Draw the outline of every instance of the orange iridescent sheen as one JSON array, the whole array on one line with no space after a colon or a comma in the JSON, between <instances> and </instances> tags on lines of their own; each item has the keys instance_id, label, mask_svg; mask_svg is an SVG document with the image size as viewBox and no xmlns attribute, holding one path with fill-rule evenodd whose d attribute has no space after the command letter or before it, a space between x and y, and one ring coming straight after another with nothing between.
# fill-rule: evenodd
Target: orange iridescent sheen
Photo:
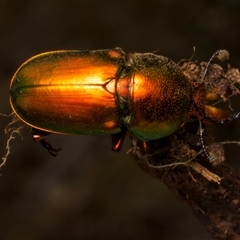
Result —
<instances>
[{"instance_id":1,"label":"orange iridescent sheen","mask_svg":"<svg viewBox=\"0 0 240 240\"><path fill-rule=\"evenodd\" d=\"M80 134L94 134L98 135L106 133L114 133L120 131L118 124L119 114L115 99L116 91L116 73L122 56L121 52L112 50L110 55L106 52L95 51L94 54L82 51L58 51L39 55L29 60L21 66L13 78L11 85L11 97L10 101L13 108L18 117L31 126L45 131L49 131L57 133Z\"/></svg>"},{"instance_id":2,"label":"orange iridescent sheen","mask_svg":"<svg viewBox=\"0 0 240 240\"><path fill-rule=\"evenodd\" d=\"M59 51L40 54L30 59L19 68L12 80L10 90L10 101L13 109L19 118L32 127L45 131L58 133L99 135L107 133L118 133L127 127L138 139L146 141L160 138L169 135L178 129L185 120L190 105L191 93L190 84L176 64L167 58L151 54L130 54L127 59L120 48L109 50L87 51Z\"/></svg>"},{"instance_id":3,"label":"orange iridescent sheen","mask_svg":"<svg viewBox=\"0 0 240 240\"><path fill-rule=\"evenodd\" d=\"M132 121L130 124L130 130L140 139L145 141L157 139L164 137L171 134L177 130L185 120L190 106L191 96L191 87L188 81L176 64L167 58L151 54L134 54L133 59L136 66L145 66L143 67L136 67L131 86L132 115Z\"/></svg>"},{"instance_id":4,"label":"orange iridescent sheen","mask_svg":"<svg viewBox=\"0 0 240 240\"><path fill-rule=\"evenodd\" d=\"M197 83L183 73L177 64L165 57L149 53L131 53L127 55L119 48L91 51L57 51L40 54L26 61L17 71L13 77L10 87L10 103L15 114L24 122L33 128L32 135L35 140L40 140L50 133L99 135L106 134L112 134L112 148L115 152L120 149L127 132L141 141L149 141L162 138L172 134L187 122L197 120L205 122L211 121L219 122L230 117L229 112L207 105L207 101L221 97L213 91L207 91L204 83ZM53 156L58 151L42 140L42 143Z\"/></svg>"}]
</instances>

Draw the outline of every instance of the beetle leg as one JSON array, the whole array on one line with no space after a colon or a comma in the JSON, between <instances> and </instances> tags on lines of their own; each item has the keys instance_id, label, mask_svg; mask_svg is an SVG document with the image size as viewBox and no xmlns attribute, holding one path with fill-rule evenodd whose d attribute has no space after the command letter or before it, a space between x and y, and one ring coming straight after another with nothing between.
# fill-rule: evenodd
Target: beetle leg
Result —
<instances>
[{"instance_id":1,"label":"beetle leg","mask_svg":"<svg viewBox=\"0 0 240 240\"><path fill-rule=\"evenodd\" d=\"M48 135L52 133L44 131L38 129L32 128L31 133L32 136L34 141L40 141L43 147L47 149L49 153L53 156L57 156L58 152L62 149L61 148L57 149L52 147L52 145L47 142L44 138Z\"/></svg>"},{"instance_id":2,"label":"beetle leg","mask_svg":"<svg viewBox=\"0 0 240 240\"><path fill-rule=\"evenodd\" d=\"M41 143L43 147L47 149L49 153L53 156L57 156L58 152L62 149L61 148L57 149L52 147L51 143L50 145L44 138L40 140Z\"/></svg>"},{"instance_id":3,"label":"beetle leg","mask_svg":"<svg viewBox=\"0 0 240 240\"><path fill-rule=\"evenodd\" d=\"M44 131L34 128L31 129L31 134L33 138L34 141L38 141L44 138L48 135L52 133Z\"/></svg>"},{"instance_id":4,"label":"beetle leg","mask_svg":"<svg viewBox=\"0 0 240 240\"><path fill-rule=\"evenodd\" d=\"M204 145L203 132L204 131L202 125L202 123L199 119L199 131L200 139L203 151L206 157L211 161L212 159L212 157L207 150L205 144Z\"/></svg>"},{"instance_id":5,"label":"beetle leg","mask_svg":"<svg viewBox=\"0 0 240 240\"><path fill-rule=\"evenodd\" d=\"M141 152L143 157L150 157L156 155L158 156L159 160L164 160L167 156L169 153L169 139L170 138L166 137L164 138L163 138L146 142L142 141L139 142L140 152Z\"/></svg>"},{"instance_id":6,"label":"beetle leg","mask_svg":"<svg viewBox=\"0 0 240 240\"><path fill-rule=\"evenodd\" d=\"M124 139L125 139L127 131L127 128L126 127L122 127L121 132L113 134L112 135L112 150L115 151L120 151L122 147Z\"/></svg>"}]
</instances>

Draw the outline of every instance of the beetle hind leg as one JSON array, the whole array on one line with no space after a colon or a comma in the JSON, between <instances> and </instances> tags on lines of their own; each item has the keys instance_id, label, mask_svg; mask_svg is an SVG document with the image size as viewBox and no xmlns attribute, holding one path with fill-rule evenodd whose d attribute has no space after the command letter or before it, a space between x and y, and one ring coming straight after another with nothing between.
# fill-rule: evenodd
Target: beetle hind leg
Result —
<instances>
[{"instance_id":1,"label":"beetle hind leg","mask_svg":"<svg viewBox=\"0 0 240 240\"><path fill-rule=\"evenodd\" d=\"M46 148L50 155L51 154L53 156L57 156L58 152L62 149L61 148L57 149L52 147L51 143L50 145L44 138L40 140L41 143L44 148Z\"/></svg>"},{"instance_id":2,"label":"beetle hind leg","mask_svg":"<svg viewBox=\"0 0 240 240\"><path fill-rule=\"evenodd\" d=\"M48 135L52 133L48 132L34 128L31 129L31 134L33 138L34 141L38 141L46 137Z\"/></svg>"},{"instance_id":3,"label":"beetle hind leg","mask_svg":"<svg viewBox=\"0 0 240 240\"><path fill-rule=\"evenodd\" d=\"M49 153L50 154L53 156L57 156L58 152L62 149L61 148L57 149L53 147L52 146L52 145L45 140L45 137L50 134L51 134L51 133L44 131L38 129L32 128L31 133L32 136L34 141L40 141L42 145Z\"/></svg>"}]
</instances>

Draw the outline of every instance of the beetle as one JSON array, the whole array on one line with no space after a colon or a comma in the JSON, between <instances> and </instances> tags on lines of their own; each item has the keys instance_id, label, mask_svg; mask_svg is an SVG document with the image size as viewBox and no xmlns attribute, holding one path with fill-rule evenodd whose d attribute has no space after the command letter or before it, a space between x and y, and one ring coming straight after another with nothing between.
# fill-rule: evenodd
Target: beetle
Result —
<instances>
[{"instance_id":1,"label":"beetle","mask_svg":"<svg viewBox=\"0 0 240 240\"><path fill-rule=\"evenodd\" d=\"M39 140L52 155L56 155L59 149L55 149L43 139L50 133L65 134L112 135L112 150L117 151L121 149L126 133L145 143L149 141L163 138L172 134L179 129L186 123L197 119L204 122L220 122L230 118L229 113L221 109L207 105L206 100L208 94L204 82L194 83L180 68L176 63L166 57L150 53L135 53L125 54L121 48L100 50L87 50L81 51L73 50L55 51L39 54L29 59L18 68L11 81L10 88L10 104L17 117L32 128L31 134L35 142Z\"/></svg>"}]
</instances>

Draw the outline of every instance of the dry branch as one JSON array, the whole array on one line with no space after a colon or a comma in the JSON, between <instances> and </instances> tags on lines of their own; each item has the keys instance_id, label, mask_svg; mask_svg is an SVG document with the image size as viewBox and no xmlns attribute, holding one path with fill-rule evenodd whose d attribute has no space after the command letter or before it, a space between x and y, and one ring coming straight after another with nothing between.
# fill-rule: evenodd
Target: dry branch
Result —
<instances>
[{"instance_id":1,"label":"dry branch","mask_svg":"<svg viewBox=\"0 0 240 240\"><path fill-rule=\"evenodd\" d=\"M224 155L223 144L219 143L214 143L213 139L205 129L204 136L204 141L208 152L212 158L210 160L204 153L199 137L198 120L192 122L188 122L183 128L169 137L155 141L150 145L148 155L142 154L140 142L134 139L134 145L131 151L140 167L149 174L157 178L164 183L191 207L199 221L203 224L211 235L217 239L240 239L240 179L238 173L229 166L225 160ZM214 64L210 64L208 72L204 81L206 85L214 90L221 98L221 102L228 102L231 96L239 94L239 88L240 78L238 69L234 69L228 66L225 72L221 66ZM194 81L199 81L204 71L206 64L205 62L199 64L191 62L185 62L182 67L183 71Z\"/></svg>"}]
</instances>

